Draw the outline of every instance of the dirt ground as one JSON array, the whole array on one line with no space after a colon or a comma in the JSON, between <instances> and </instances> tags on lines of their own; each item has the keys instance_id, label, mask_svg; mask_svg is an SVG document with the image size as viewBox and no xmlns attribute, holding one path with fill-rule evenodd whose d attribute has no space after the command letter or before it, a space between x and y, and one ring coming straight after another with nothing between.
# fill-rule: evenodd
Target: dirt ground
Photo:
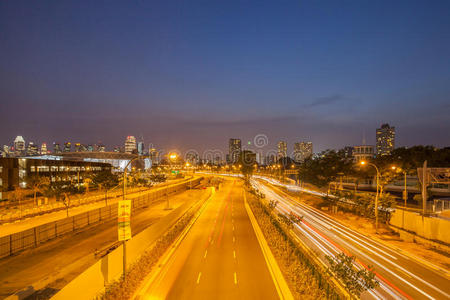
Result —
<instances>
[{"instance_id":1,"label":"dirt ground","mask_svg":"<svg viewBox=\"0 0 450 300\"><path fill-rule=\"evenodd\" d=\"M379 231L378 235L375 231L374 221L370 219L346 212L340 211L336 214L333 213L329 210L325 210L326 205L320 197L309 194L303 193L299 197L299 193L289 191L283 187L283 192L287 193L295 199L321 210L325 213L354 230L378 240L382 240L383 243L394 248L398 248L415 256L431 263L446 270L450 270L450 248L444 245L437 247L430 244L424 244L417 241L413 242L402 240L396 232L391 229L385 224L379 224Z\"/></svg>"}]
</instances>

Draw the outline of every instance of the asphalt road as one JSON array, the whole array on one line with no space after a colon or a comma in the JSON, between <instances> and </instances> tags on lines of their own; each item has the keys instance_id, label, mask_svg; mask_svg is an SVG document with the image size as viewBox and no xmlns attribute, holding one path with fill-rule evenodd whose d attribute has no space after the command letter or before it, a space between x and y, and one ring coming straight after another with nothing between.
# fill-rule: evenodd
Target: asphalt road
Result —
<instances>
[{"instance_id":1,"label":"asphalt road","mask_svg":"<svg viewBox=\"0 0 450 300\"><path fill-rule=\"evenodd\" d=\"M48 289L59 289L91 265L98 259L94 255L95 250L108 246L117 241L117 220L112 220L73 234L69 234L57 239L48 242L36 248L30 249L14 256L3 258L0 262L0 299L5 297L25 287L32 285L38 281L50 279ZM140 210L132 216L131 227L133 236L137 234L150 226L157 226L159 220L175 210L166 210L166 202L164 198L152 204L146 209ZM192 189L170 197L171 207L175 209L185 204L191 204L208 196L208 190L199 189Z\"/></svg>"},{"instance_id":2,"label":"asphalt road","mask_svg":"<svg viewBox=\"0 0 450 300\"><path fill-rule=\"evenodd\" d=\"M259 190L263 192L268 200L278 200L277 210L288 215L291 211L304 218L302 222L294 227L295 235L315 251L324 262L326 255L333 256L341 252L357 257L356 266L360 268L372 265L380 282L380 287L375 290L363 293L362 298L389 299L450 299L450 279L447 275L401 253L377 241L348 228L320 211L302 203L279 190L273 189L261 181L253 181Z\"/></svg>"},{"instance_id":3,"label":"asphalt road","mask_svg":"<svg viewBox=\"0 0 450 300\"><path fill-rule=\"evenodd\" d=\"M147 283L147 287L143 289L139 295L141 299L279 299L277 292L252 226L244 206L242 181L233 179L225 182L213 198L207 203L205 208L177 249L165 265L151 283Z\"/></svg>"}]
</instances>

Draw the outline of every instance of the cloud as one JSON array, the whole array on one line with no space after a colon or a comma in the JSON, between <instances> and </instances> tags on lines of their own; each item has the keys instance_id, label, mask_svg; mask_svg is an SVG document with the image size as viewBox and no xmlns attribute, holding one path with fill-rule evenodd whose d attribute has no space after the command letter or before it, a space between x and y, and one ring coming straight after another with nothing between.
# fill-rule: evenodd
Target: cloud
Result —
<instances>
[{"instance_id":1,"label":"cloud","mask_svg":"<svg viewBox=\"0 0 450 300\"><path fill-rule=\"evenodd\" d=\"M333 104L337 102L341 102L349 99L339 94L335 94L335 95L328 96L315 98L312 102L306 105L306 107L311 108L319 106L324 106Z\"/></svg>"}]
</instances>

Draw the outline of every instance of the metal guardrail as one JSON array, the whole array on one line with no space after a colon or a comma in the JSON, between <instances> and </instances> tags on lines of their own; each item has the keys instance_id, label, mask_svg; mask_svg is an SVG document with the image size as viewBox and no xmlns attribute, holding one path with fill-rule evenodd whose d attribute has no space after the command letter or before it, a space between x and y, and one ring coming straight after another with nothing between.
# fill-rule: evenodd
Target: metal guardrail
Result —
<instances>
[{"instance_id":1,"label":"metal guardrail","mask_svg":"<svg viewBox=\"0 0 450 300\"><path fill-rule=\"evenodd\" d=\"M36 247L45 242L66 234L73 232L117 218L118 202L108 206L95 209L73 216L44 224L19 232L5 236L0 238L0 258L13 255L27 249ZM203 178L199 178L183 182L154 191L150 191L146 194L132 199L132 212L145 207L157 200L162 198L172 193L189 188L192 181L192 186L198 185Z\"/></svg>"}]
</instances>

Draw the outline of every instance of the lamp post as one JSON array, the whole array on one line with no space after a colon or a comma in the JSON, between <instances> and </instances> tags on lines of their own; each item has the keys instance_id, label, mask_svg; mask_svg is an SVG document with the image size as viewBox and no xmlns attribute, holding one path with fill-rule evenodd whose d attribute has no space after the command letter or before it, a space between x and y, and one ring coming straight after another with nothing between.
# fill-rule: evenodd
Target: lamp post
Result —
<instances>
[{"instance_id":1,"label":"lamp post","mask_svg":"<svg viewBox=\"0 0 450 300\"><path fill-rule=\"evenodd\" d=\"M403 173L404 177L404 188L403 195L404 203L403 216L402 220L403 226L401 227L404 227L404 213L406 209L407 205L407 197L408 199L407 192L407 173L406 171L401 169L402 168L397 168L396 166L392 166L392 169L395 170L397 169Z\"/></svg>"},{"instance_id":2,"label":"lamp post","mask_svg":"<svg viewBox=\"0 0 450 300\"><path fill-rule=\"evenodd\" d=\"M374 167L377 173L376 178L376 190L375 205L374 210L375 208L375 225L376 233L378 233L378 203L379 183L380 173L378 168L376 165L369 162L363 161L361 161L360 164L364 166L366 164Z\"/></svg>"}]
</instances>

